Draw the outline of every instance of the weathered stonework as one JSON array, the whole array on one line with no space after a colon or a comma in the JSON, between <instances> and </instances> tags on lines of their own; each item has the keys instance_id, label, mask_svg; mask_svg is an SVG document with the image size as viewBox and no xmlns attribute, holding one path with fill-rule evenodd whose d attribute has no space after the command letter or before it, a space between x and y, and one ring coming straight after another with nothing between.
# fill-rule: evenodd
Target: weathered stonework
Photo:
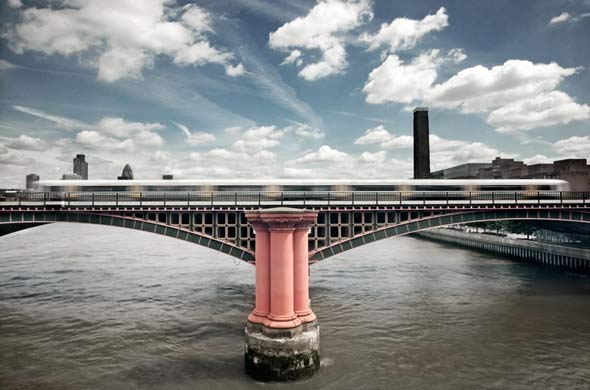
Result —
<instances>
[{"instance_id":1,"label":"weathered stonework","mask_svg":"<svg viewBox=\"0 0 590 390\"><path fill-rule=\"evenodd\" d=\"M319 342L319 327L316 321L290 329L274 329L258 324L248 322L246 327L245 346L245 368L248 375L257 380L264 381L286 381L301 378L310 377L316 373L320 367Z\"/></svg>"}]
</instances>

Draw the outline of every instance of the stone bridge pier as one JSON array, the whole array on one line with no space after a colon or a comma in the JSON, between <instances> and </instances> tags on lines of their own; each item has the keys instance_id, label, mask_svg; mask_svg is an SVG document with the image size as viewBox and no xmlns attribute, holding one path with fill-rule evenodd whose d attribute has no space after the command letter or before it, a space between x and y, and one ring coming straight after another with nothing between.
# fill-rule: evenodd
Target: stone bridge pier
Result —
<instances>
[{"instance_id":1,"label":"stone bridge pier","mask_svg":"<svg viewBox=\"0 0 590 390\"><path fill-rule=\"evenodd\" d=\"M245 217L255 230L256 291L255 308L249 316L245 332L245 366L247 374L258 380L273 380L278 381L291 380L312 375L320 369L319 348L319 327L315 315L310 308L309 293L309 279L308 229L317 219L317 212L290 208L273 208L247 212Z\"/></svg>"}]
</instances>

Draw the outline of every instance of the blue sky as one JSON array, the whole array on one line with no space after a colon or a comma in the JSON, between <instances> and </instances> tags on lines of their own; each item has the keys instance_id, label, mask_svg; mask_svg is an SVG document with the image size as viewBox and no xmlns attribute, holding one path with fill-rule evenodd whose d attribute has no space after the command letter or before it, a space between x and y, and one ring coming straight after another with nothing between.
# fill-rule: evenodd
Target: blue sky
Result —
<instances>
[{"instance_id":1,"label":"blue sky","mask_svg":"<svg viewBox=\"0 0 590 390\"><path fill-rule=\"evenodd\" d=\"M590 52L586 37L590 35L590 1L390 1L348 0L300 1L260 0L172 1L93 0L43 1L11 0L2 1L0 47L0 174L4 187L22 186L26 173L37 172L45 179L60 178L62 173L70 172L73 154L86 153L92 178L115 178L129 161L138 178L157 178L171 172L178 178L239 177L302 177L404 178L412 176L412 108L422 105L430 107L432 170L467 162L488 161L498 155L538 163L563 158L590 156Z\"/></svg>"}]
</instances>

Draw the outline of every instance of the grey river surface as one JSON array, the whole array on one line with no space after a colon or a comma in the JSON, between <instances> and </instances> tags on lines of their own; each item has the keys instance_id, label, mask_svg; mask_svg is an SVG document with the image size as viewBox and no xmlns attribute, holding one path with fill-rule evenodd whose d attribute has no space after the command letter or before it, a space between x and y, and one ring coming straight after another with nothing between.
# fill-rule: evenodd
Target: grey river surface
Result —
<instances>
[{"instance_id":1,"label":"grey river surface","mask_svg":"<svg viewBox=\"0 0 590 390\"><path fill-rule=\"evenodd\" d=\"M125 229L90 225L54 224L0 237L0 389L452 389L590 389L590 289L587 277L562 273L406 236L384 240L333 257L311 267L311 299L321 327L321 372L311 379L288 384L263 384L249 379L243 372L243 337L245 321L254 301L254 267L217 252L167 237Z\"/></svg>"}]
</instances>

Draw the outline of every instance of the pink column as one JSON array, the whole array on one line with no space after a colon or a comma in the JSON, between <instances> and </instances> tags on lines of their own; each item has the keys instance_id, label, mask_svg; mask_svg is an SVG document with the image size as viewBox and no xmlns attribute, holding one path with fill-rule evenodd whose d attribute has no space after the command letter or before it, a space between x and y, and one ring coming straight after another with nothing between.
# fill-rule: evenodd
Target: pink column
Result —
<instances>
[{"instance_id":1,"label":"pink column","mask_svg":"<svg viewBox=\"0 0 590 390\"><path fill-rule=\"evenodd\" d=\"M267 320L267 316L270 311L270 233L264 223L258 219L259 214L247 214L246 216L255 230L255 250L256 284L255 291L256 295L255 302L255 308L252 313L247 317L249 321L262 324Z\"/></svg>"},{"instance_id":2,"label":"pink column","mask_svg":"<svg viewBox=\"0 0 590 390\"><path fill-rule=\"evenodd\" d=\"M315 220L317 216L317 212L306 212L301 222L297 224L296 229L293 235L294 259L294 300L295 312L303 323L316 320L316 316L312 311L309 304L309 266L308 243L308 231L310 226Z\"/></svg>"},{"instance_id":3,"label":"pink column","mask_svg":"<svg viewBox=\"0 0 590 390\"><path fill-rule=\"evenodd\" d=\"M311 212L298 209L282 208L276 208L249 212L245 216L256 231L256 305L254 310L248 318L250 322L261 323L266 327L283 329L297 327L303 322L310 322L316 319L315 315L309 307L308 276L308 229L317 216L317 212Z\"/></svg>"},{"instance_id":4,"label":"pink column","mask_svg":"<svg viewBox=\"0 0 590 390\"><path fill-rule=\"evenodd\" d=\"M290 226L273 226L272 222L270 223L271 255L271 305L268 320L265 325L271 328L292 328L300 325L301 321L297 317L294 310L294 304L293 249L293 234L294 228Z\"/></svg>"}]
</instances>

